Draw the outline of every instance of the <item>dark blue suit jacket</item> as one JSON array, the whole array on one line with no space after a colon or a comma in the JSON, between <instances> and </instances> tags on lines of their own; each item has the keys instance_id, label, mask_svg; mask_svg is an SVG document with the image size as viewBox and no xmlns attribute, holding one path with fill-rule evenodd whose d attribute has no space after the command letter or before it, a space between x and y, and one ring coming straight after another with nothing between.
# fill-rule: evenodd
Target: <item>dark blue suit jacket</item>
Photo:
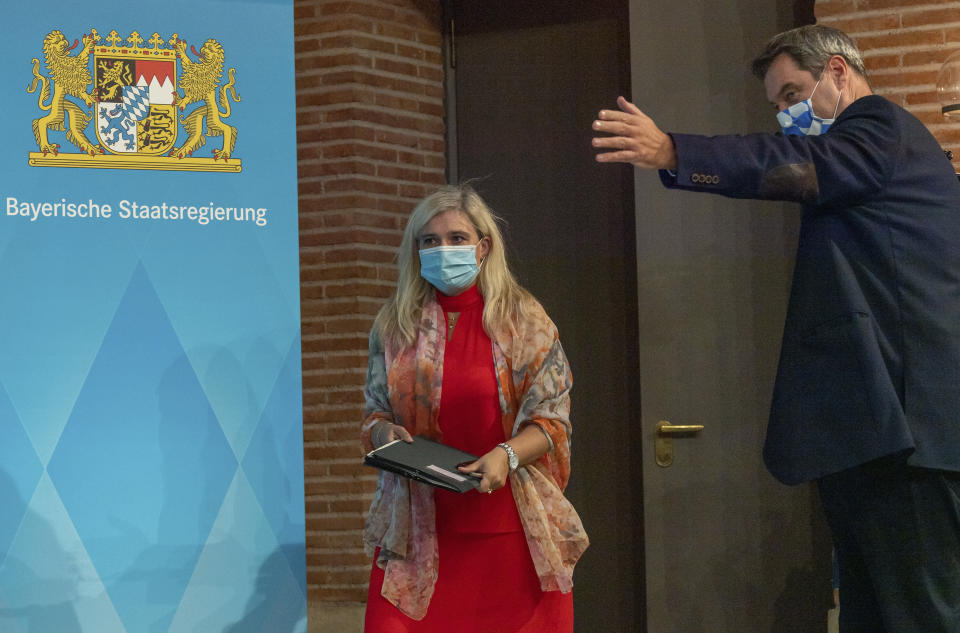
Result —
<instances>
[{"instance_id":1,"label":"dark blue suit jacket","mask_svg":"<svg viewBox=\"0 0 960 633\"><path fill-rule=\"evenodd\" d=\"M880 96L866 96L847 106L827 133L813 138L764 134L710 137L672 134L679 159L676 174L660 173L667 187L723 194L730 197L796 201L804 204L800 238L764 454L770 472L788 484L812 480L889 454L906 453L912 466L960 471L960 183L937 142L918 119Z\"/></svg>"}]
</instances>

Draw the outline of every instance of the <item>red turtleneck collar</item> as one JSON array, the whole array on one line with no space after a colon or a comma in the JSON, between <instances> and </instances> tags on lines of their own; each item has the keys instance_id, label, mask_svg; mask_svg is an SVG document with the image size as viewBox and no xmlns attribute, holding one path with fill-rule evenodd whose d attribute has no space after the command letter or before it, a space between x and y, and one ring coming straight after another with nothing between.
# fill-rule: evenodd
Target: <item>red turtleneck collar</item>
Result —
<instances>
[{"instance_id":1,"label":"red turtleneck collar","mask_svg":"<svg viewBox=\"0 0 960 633\"><path fill-rule=\"evenodd\" d=\"M475 284L470 287L459 294L454 296L448 296L438 291L436 293L437 300L445 312L461 312L467 309L483 302L483 297Z\"/></svg>"}]
</instances>

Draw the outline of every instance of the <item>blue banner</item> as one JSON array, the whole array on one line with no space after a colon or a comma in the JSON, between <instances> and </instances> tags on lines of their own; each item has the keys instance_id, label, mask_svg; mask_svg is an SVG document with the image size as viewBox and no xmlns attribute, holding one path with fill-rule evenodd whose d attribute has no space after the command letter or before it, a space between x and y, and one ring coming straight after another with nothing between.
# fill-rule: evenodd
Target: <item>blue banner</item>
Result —
<instances>
[{"instance_id":1,"label":"blue banner","mask_svg":"<svg viewBox=\"0 0 960 633\"><path fill-rule=\"evenodd\" d=\"M19 2L4 5L1 76L5 94L0 121L0 382L0 630L4 633L306 633L306 614L296 155L292 1L263 0L138 3L103 0L97 3Z\"/></svg>"}]
</instances>

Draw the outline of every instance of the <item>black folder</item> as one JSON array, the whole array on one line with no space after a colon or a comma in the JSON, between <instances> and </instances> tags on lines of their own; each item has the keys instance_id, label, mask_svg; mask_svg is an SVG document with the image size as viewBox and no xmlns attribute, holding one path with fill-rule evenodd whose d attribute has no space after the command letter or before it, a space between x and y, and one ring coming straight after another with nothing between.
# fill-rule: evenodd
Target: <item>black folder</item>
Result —
<instances>
[{"instance_id":1,"label":"black folder","mask_svg":"<svg viewBox=\"0 0 960 633\"><path fill-rule=\"evenodd\" d=\"M481 479L474 475L459 472L458 466L475 461L477 457L471 454L434 441L423 436L415 436L412 444L399 439L370 452L364 457L364 464L397 474L426 484L459 493L478 488Z\"/></svg>"}]
</instances>

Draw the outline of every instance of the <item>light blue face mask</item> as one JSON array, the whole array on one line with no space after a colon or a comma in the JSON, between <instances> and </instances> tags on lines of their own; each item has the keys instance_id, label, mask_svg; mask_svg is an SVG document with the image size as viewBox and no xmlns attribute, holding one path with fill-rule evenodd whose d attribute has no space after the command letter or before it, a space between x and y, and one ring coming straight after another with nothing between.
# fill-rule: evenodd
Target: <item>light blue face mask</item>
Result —
<instances>
[{"instance_id":1,"label":"light blue face mask","mask_svg":"<svg viewBox=\"0 0 960 633\"><path fill-rule=\"evenodd\" d=\"M421 276L443 294L450 296L457 294L471 285L479 273L479 266L476 259L476 249L479 243L475 245L457 246L442 246L419 250L421 272Z\"/></svg>"},{"instance_id":2,"label":"light blue face mask","mask_svg":"<svg viewBox=\"0 0 960 633\"><path fill-rule=\"evenodd\" d=\"M792 105L777 114L777 119L781 126L785 135L805 135L812 136L824 134L834 122L839 104L842 89L838 98L833 117L828 119L817 116L813 110L812 97L820 83L819 79L809 97L805 100Z\"/></svg>"}]
</instances>

